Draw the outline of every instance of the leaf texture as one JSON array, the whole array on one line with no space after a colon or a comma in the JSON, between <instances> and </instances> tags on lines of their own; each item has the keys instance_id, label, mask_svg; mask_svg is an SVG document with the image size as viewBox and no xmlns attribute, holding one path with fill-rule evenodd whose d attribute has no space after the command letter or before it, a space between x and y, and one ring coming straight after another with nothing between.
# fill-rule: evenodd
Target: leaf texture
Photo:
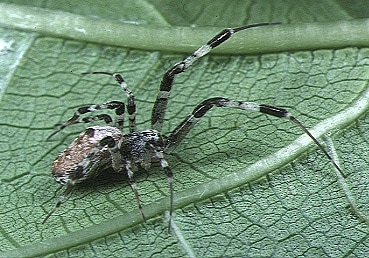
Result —
<instances>
[{"instance_id":1,"label":"leaf texture","mask_svg":"<svg viewBox=\"0 0 369 258\"><path fill-rule=\"evenodd\" d=\"M95 1L79 3L54 0L37 6L24 1L1 1L0 6L0 74L0 146L0 184L0 257L60 256L89 257L125 256L216 257L225 256L246 257L363 257L368 251L368 169L367 146L369 59L368 12L361 7L366 1L358 1L348 7L345 1L233 1L225 5L225 1L126 1L105 1L101 4ZM162 75L174 64L181 60L223 28L264 21L281 21L284 25L254 29L238 33L214 53L205 57L177 78L171 96L163 132L167 134L203 99L219 96L285 107L317 136L335 156L347 176L340 180L327 159L296 126L285 120L258 114L215 108L195 127L179 147L167 159L174 172L175 210L172 232L168 233L166 212L169 207L169 187L165 176L157 164L149 171L136 174L136 182L148 221L143 223L133 194L125 176L108 171L95 180L78 186L70 197L45 224L41 223L46 214L53 208L64 189L55 183L50 174L51 164L55 158L87 125L72 126L45 142L53 129L53 125L68 120L79 106L115 100L125 100L125 95L111 78L97 75L81 76L85 71L106 71L122 73L136 97L138 127L142 130L149 128L151 111Z\"/></svg>"}]
</instances>

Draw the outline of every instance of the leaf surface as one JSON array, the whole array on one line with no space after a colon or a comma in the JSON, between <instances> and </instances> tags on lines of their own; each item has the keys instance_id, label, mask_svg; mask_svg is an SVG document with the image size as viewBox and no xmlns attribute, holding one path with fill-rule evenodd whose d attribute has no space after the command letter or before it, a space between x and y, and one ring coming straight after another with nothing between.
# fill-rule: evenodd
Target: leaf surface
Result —
<instances>
[{"instance_id":1,"label":"leaf surface","mask_svg":"<svg viewBox=\"0 0 369 258\"><path fill-rule=\"evenodd\" d=\"M348 6L345 1L272 1L234 1L226 4L222 1L125 1L83 2L83 4L55 0L37 5L22 1L1 1L0 6L0 82L1 168L0 215L1 257L11 257L48 255L65 256L169 256L173 257L256 256L360 257L368 252L368 169L367 146L369 59L368 13L362 0ZM169 206L169 188L165 175L156 164L151 170L136 175L136 182L148 221L143 224L134 196L124 175L108 172L92 182L80 185L44 226L41 222L64 190L50 176L51 163L86 126L82 125L70 127L47 141L54 124L66 121L79 106L115 100L125 100L124 94L111 78L97 75L81 76L80 72L93 71L121 72L135 94L138 108L137 120L140 130L149 129L151 109L156 96L161 78L165 71L203 44L223 28L264 21L282 21L283 25L252 29L237 34L212 54L203 58L177 79L172 92L163 133L168 134L203 99L219 96L285 107L318 137L334 155L348 177L338 180L332 165L301 130L286 120L234 110L215 109L205 116L167 160L174 171L175 211L172 231L168 234L165 213Z\"/></svg>"}]
</instances>

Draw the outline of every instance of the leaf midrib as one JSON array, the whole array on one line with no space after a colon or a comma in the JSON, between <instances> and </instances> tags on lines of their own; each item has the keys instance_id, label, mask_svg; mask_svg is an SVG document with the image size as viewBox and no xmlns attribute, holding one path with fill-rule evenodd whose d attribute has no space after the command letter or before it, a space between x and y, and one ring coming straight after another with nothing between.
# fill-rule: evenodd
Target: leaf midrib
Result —
<instances>
[{"instance_id":1,"label":"leaf midrib","mask_svg":"<svg viewBox=\"0 0 369 258\"><path fill-rule=\"evenodd\" d=\"M171 27L152 25L135 25L103 19L92 18L70 13L10 4L0 3L0 26L38 33L38 34L71 39L115 46L154 51L176 52L189 53L205 42L223 28L211 27ZM250 30L246 33L239 33L231 41L216 49L212 53L225 54L252 54L304 50L369 46L369 19L361 19L359 20L302 24L263 27L256 30Z\"/></svg>"}]
</instances>

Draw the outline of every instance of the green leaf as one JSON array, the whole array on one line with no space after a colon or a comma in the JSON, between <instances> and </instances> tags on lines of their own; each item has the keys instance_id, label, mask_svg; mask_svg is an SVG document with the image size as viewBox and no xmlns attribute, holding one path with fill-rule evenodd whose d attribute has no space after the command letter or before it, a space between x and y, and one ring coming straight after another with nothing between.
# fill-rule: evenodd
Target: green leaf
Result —
<instances>
[{"instance_id":1,"label":"green leaf","mask_svg":"<svg viewBox=\"0 0 369 258\"><path fill-rule=\"evenodd\" d=\"M269 1L124 1L85 1L78 3L53 0L37 4L24 1L0 2L0 123L1 127L0 158L1 175L0 212L1 257L42 256L154 256L189 257L250 256L363 257L368 251L368 162L367 155L369 92L369 43L367 2L363 0L348 4L344 1ZM239 33L178 77L172 91L163 133L168 134L201 101L209 97L221 96L244 101L254 101L286 108L318 137L342 168L347 177L340 178L329 161L304 133L289 121L259 114L216 108L205 116L167 160L174 172L175 208L172 231L168 233L166 212L169 207L169 188L166 177L156 163L150 171L137 174L135 178L148 222L143 222L134 197L125 176L108 172L95 180L78 186L67 201L56 211L46 224L40 224L64 190L50 175L52 162L87 125L73 126L45 141L53 130L53 125L68 120L79 106L113 100L124 100L125 95L112 78L96 75L81 76L80 72L93 71L121 72L135 94L138 108L137 120L140 131L149 128L151 111L162 75L174 64L187 56L223 28L264 21L282 21L283 25L251 29Z\"/></svg>"}]
</instances>

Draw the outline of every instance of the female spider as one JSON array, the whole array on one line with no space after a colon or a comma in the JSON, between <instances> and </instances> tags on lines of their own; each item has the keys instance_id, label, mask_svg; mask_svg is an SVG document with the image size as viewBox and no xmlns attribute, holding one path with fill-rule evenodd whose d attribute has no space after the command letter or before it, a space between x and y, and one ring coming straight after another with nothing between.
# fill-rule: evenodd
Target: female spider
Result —
<instances>
[{"instance_id":1,"label":"female spider","mask_svg":"<svg viewBox=\"0 0 369 258\"><path fill-rule=\"evenodd\" d=\"M170 205L169 228L171 224L173 208L173 174L164 156L171 153L180 143L198 121L202 117L213 107L235 108L247 111L259 112L276 117L287 118L298 126L310 137L338 171L344 176L341 169L315 137L293 116L285 109L268 105L229 99L222 97L216 97L207 99L198 104L195 108L173 131L168 137L160 133L162 127L171 89L177 74L182 73L197 60L230 38L234 33L251 28L262 26L280 24L278 23L258 23L235 28L225 29L182 61L176 64L165 73L160 84L160 90L158 94L152 111L151 122L151 129L137 132L135 123L136 106L133 93L128 87L122 75L117 73L103 72L88 72L82 74L104 74L114 77L127 96L127 104L120 101L111 101L101 104L80 107L68 121L58 125L55 131L50 135L48 139L68 126L79 123L86 123L97 120L102 120L108 125L102 126L91 126L84 131L53 161L52 174L57 182L68 186L54 208L46 217L43 222L44 224L53 213L66 199L71 193L75 185L85 180L93 178L108 168L112 168L114 171L126 173L130 185L135 195L136 200L144 221L145 217L134 178L135 173L143 169L148 170L152 162L159 162L167 176L170 188ZM117 117L114 121L108 113L80 118L86 113L106 109L114 109ZM126 108L129 116L129 133L123 135L124 114Z\"/></svg>"}]
</instances>

